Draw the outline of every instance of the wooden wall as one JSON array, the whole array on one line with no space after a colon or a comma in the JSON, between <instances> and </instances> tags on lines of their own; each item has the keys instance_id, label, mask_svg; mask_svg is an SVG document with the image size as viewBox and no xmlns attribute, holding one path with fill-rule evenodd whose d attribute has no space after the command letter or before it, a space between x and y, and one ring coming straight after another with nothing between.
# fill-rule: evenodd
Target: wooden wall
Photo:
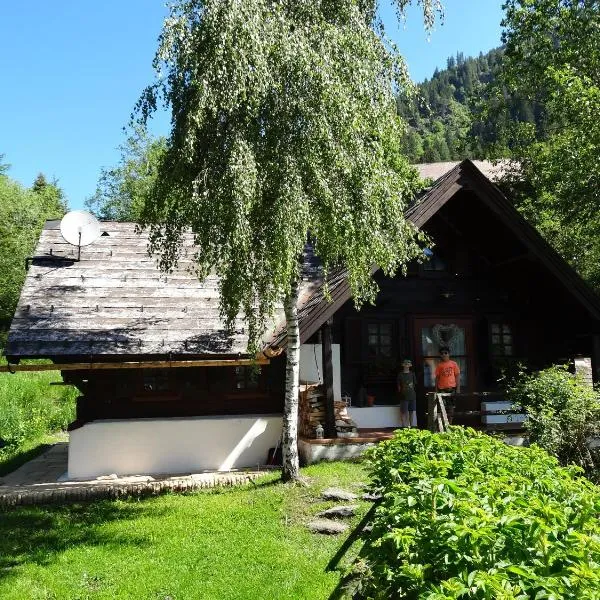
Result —
<instances>
[{"instance_id":1,"label":"wooden wall","mask_svg":"<svg viewBox=\"0 0 600 600\"><path fill-rule=\"evenodd\" d=\"M247 414L278 414L283 412L283 380L284 372L282 358L277 358L268 365L262 366L258 375L247 367L219 367L109 370L99 372L63 372L65 380L78 386L82 394L78 401L76 426L97 419L141 418Z\"/></svg>"},{"instance_id":2,"label":"wooden wall","mask_svg":"<svg viewBox=\"0 0 600 600\"><path fill-rule=\"evenodd\" d=\"M413 327L416 318L428 316L449 319L471 319L473 324L472 349L475 355L474 391L499 390L500 365L512 366L519 361L537 369L553 362L563 362L578 354L591 355L592 334L598 325L562 284L529 253L513 233L479 205L468 192L463 192L445 206L428 224L427 231L435 242L434 252L448 267L442 271L428 271L416 263L410 266L406 276L386 277L379 273L375 276L381 289L375 306L365 306L358 312L350 300L334 316L334 342L342 346L342 391L357 399L360 386L365 385L369 394L375 395L377 403L396 403L395 376L401 359L408 356L414 362L418 344ZM367 333L368 323L387 322L393 324L393 361L375 361L367 355ZM513 358L501 361L491 353L490 324L495 322L510 323L514 333ZM421 399L423 397L423 372L418 373Z\"/></svg>"}]
</instances>

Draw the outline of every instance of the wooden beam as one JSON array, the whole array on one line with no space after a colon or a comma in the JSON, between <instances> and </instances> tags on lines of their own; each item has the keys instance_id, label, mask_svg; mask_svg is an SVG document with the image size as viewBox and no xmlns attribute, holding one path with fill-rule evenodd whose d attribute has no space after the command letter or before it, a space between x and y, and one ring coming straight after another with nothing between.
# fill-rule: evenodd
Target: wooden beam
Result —
<instances>
[{"instance_id":1,"label":"wooden beam","mask_svg":"<svg viewBox=\"0 0 600 600\"><path fill-rule=\"evenodd\" d=\"M27 372L38 371L65 371L88 370L108 370L154 368L175 368L198 367L219 367L265 365L271 361L262 355L253 359L226 359L204 360L171 360L112 362L87 362L22 365L0 365L0 373L5 372L13 373L19 371Z\"/></svg>"},{"instance_id":2,"label":"wooden beam","mask_svg":"<svg viewBox=\"0 0 600 600\"><path fill-rule=\"evenodd\" d=\"M327 438L336 438L334 399L333 382L332 336L330 320L321 327L322 339L322 356L323 378L325 393L325 430Z\"/></svg>"}]
</instances>

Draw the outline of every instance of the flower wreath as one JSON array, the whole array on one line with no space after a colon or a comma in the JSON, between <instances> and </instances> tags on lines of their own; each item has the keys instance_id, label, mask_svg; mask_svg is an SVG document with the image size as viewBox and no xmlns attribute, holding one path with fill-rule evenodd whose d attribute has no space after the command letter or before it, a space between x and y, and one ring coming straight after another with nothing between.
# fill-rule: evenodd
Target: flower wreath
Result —
<instances>
[{"instance_id":1,"label":"flower wreath","mask_svg":"<svg viewBox=\"0 0 600 600\"><path fill-rule=\"evenodd\" d=\"M459 334L460 328L455 324L443 325L445 324L435 324L432 329L432 335L436 343L440 346L449 346L454 338Z\"/></svg>"}]
</instances>

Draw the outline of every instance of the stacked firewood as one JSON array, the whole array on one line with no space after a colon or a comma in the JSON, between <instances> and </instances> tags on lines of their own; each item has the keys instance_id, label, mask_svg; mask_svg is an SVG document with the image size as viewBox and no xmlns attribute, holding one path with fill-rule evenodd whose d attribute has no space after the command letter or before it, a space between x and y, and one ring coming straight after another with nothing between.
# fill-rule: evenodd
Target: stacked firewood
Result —
<instances>
[{"instance_id":1,"label":"stacked firewood","mask_svg":"<svg viewBox=\"0 0 600 600\"><path fill-rule=\"evenodd\" d=\"M319 424L324 428L326 420L325 391L323 386L319 384L306 384L300 385L299 404L299 432L300 436L311 439L317 438L316 431ZM334 410L336 426L336 432L338 437L357 437L358 433L356 425L348 414L345 401L334 401Z\"/></svg>"}]
</instances>

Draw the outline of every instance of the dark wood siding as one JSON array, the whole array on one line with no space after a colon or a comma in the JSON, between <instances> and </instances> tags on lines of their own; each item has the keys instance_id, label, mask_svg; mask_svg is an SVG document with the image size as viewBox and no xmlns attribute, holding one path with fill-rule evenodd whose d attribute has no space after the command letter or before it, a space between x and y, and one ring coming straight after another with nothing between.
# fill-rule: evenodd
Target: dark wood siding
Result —
<instances>
[{"instance_id":1,"label":"dark wood siding","mask_svg":"<svg viewBox=\"0 0 600 600\"><path fill-rule=\"evenodd\" d=\"M510 368L520 361L535 368L566 360L579 353L591 355L591 336L597 323L559 280L528 252L515 234L498 220L490 210L477 201L472 192L462 190L427 223L426 229L435 242L434 251L448 267L445 271L427 271L422 266L412 265L407 276L385 277L379 271L375 276L380 288L376 306L365 306L358 312L348 300L335 315L334 326L344 333L342 360L342 388L356 400L362 385L376 397L376 403L396 403L396 392L394 379L372 378L374 363L366 352L368 342L367 329L369 322L394 322L394 358L397 365L406 354L415 361L416 342L412 323L419 317L438 317L442 319L469 319L472 324L472 342L474 353L474 390L479 391L498 391L501 363ZM490 324L494 322L510 324L513 331L513 355L509 360L499 361L491 353ZM422 373L418 373L418 380L422 383Z\"/></svg>"},{"instance_id":2,"label":"dark wood siding","mask_svg":"<svg viewBox=\"0 0 600 600\"><path fill-rule=\"evenodd\" d=\"M262 414L281 413L283 409L283 361L279 358L269 365L263 366L259 374L237 372L241 367L229 367L116 370L99 372L64 372L65 379L77 385L83 394L78 401L77 424L99 419L142 418L244 414Z\"/></svg>"}]
</instances>

